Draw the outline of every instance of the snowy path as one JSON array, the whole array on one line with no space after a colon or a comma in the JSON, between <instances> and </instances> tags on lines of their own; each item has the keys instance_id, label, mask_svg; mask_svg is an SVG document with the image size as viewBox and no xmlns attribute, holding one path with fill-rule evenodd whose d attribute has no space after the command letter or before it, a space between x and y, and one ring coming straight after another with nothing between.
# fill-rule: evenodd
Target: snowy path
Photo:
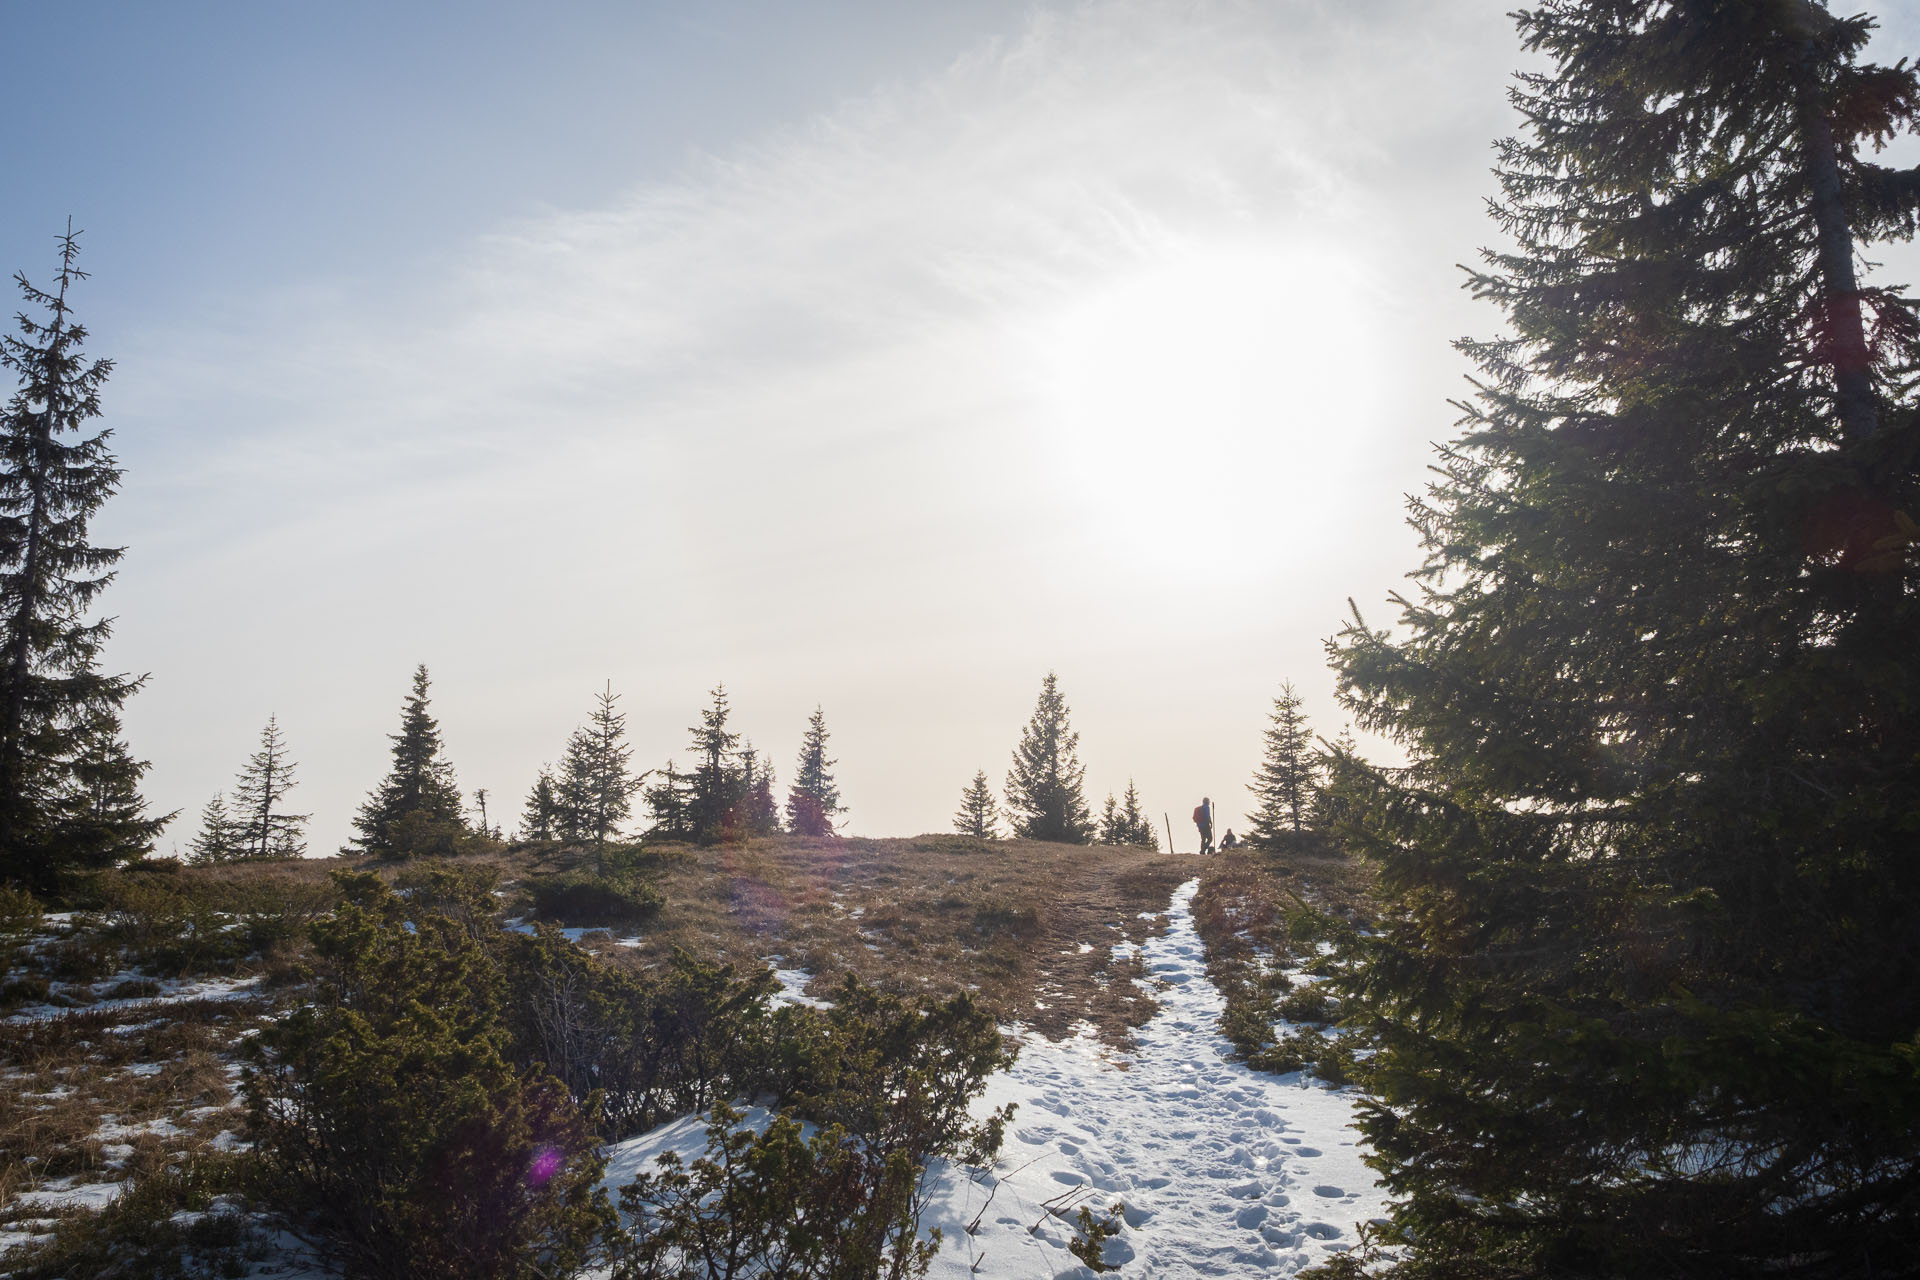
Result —
<instances>
[{"instance_id":1,"label":"snowy path","mask_svg":"<svg viewBox=\"0 0 1920 1280\"><path fill-rule=\"evenodd\" d=\"M981 1107L1021 1104L992 1178L971 1182L965 1170L941 1166L929 1171L935 1198L922 1227L940 1226L945 1241L929 1275L945 1280L1091 1276L1066 1249L1074 1228L1048 1212L1046 1203L1079 1186L1093 1193L1070 1203L1104 1209L1118 1199L1126 1205L1126 1225L1105 1256L1134 1276L1197 1277L1291 1274L1357 1242L1357 1225L1384 1213L1385 1199L1357 1150L1350 1096L1309 1080L1260 1074L1226 1058L1230 1046L1214 1029L1225 1002L1205 974L1203 949L1189 910L1198 881L1187 882L1174 894L1169 932L1148 941L1140 953L1161 1011L1137 1034L1133 1053L1119 1056L1089 1036L1057 1044L1030 1038L1013 1068L990 1079Z\"/></svg>"}]
</instances>

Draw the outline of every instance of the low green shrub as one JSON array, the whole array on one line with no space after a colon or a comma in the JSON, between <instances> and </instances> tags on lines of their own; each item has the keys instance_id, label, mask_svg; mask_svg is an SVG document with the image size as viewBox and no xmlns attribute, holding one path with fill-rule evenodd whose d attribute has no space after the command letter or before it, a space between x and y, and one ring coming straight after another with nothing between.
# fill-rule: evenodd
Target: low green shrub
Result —
<instances>
[{"instance_id":1,"label":"low green shrub","mask_svg":"<svg viewBox=\"0 0 1920 1280\"><path fill-rule=\"evenodd\" d=\"M774 1117L763 1132L738 1127L742 1114L723 1103L715 1106L709 1117L706 1154L687 1165L671 1152L661 1155L659 1170L642 1174L621 1192L621 1203L635 1225L615 1238L614 1280L676 1280L689 1276L726 1280L778 1276L788 1280L903 1280L924 1275L941 1242L937 1230L930 1241L919 1241L916 1191L921 1169L906 1152L884 1153L833 1125L807 1138L799 1121L786 1113Z\"/></svg>"},{"instance_id":2,"label":"low green shrub","mask_svg":"<svg viewBox=\"0 0 1920 1280\"><path fill-rule=\"evenodd\" d=\"M578 870L533 879L525 884L535 915L542 919L578 926L637 925L655 916L665 902L659 891L631 874L599 875Z\"/></svg>"},{"instance_id":3,"label":"low green shrub","mask_svg":"<svg viewBox=\"0 0 1920 1280\"><path fill-rule=\"evenodd\" d=\"M351 1274L378 1280L540 1280L581 1267L611 1223L610 1207L595 1185L603 1165L587 1120L545 1070L516 1071L507 1058L508 1036L498 1016L502 986L495 960L459 919L398 895L372 873L340 872L343 905L312 929L318 977L312 1002L258 1036L245 1091L266 1202L320 1241Z\"/></svg>"},{"instance_id":4,"label":"low green shrub","mask_svg":"<svg viewBox=\"0 0 1920 1280\"><path fill-rule=\"evenodd\" d=\"M1119 1233L1124 1207L1123 1203L1115 1202L1102 1217L1096 1218L1089 1207L1083 1206L1078 1209L1076 1235L1068 1245L1069 1252L1094 1273L1103 1273L1119 1269L1114 1265L1107 1263L1104 1256L1106 1242Z\"/></svg>"},{"instance_id":5,"label":"low green shrub","mask_svg":"<svg viewBox=\"0 0 1920 1280\"><path fill-rule=\"evenodd\" d=\"M46 977L34 974L20 974L7 977L4 982L0 982L0 1009L12 1008L23 1004L41 1002L47 1000L50 990L50 983Z\"/></svg>"},{"instance_id":6,"label":"low green shrub","mask_svg":"<svg viewBox=\"0 0 1920 1280\"><path fill-rule=\"evenodd\" d=\"M227 929L227 920L209 896L186 887L176 876L109 872L95 876L91 887L100 904L99 914L105 938L125 948L127 963L160 976L178 976L212 970L226 971L249 951L244 940Z\"/></svg>"},{"instance_id":7,"label":"low green shrub","mask_svg":"<svg viewBox=\"0 0 1920 1280\"><path fill-rule=\"evenodd\" d=\"M622 1202L636 1221L615 1247L617 1280L660 1280L694 1273L717 1277L779 1275L802 1280L857 1280L924 1275L939 1245L939 1236L919 1242L920 1178L930 1158L986 1165L999 1150L1012 1105L976 1121L969 1109L989 1074L1012 1060L993 1019L964 994L942 1003L913 1003L846 978L828 1010L784 1007L765 1019L777 1029L767 1077L784 1108L761 1134L734 1128L741 1116L720 1100L711 1108L706 1156L686 1166L671 1154L622 1193ZM802 1120L820 1126L811 1138L803 1137Z\"/></svg>"},{"instance_id":8,"label":"low green shrub","mask_svg":"<svg viewBox=\"0 0 1920 1280\"><path fill-rule=\"evenodd\" d=\"M603 1135L614 1141L737 1094L769 1092L770 1065L784 1020L770 1016L770 996L778 986L768 969L743 972L676 952L663 972L643 977L599 961L543 925L534 935L500 934L501 960L508 997L504 1014L515 1062L524 1068L541 1066L555 1074L580 1106L597 1096Z\"/></svg>"},{"instance_id":9,"label":"low green shrub","mask_svg":"<svg viewBox=\"0 0 1920 1280\"><path fill-rule=\"evenodd\" d=\"M1276 1006L1281 1017L1291 1022L1306 1024L1324 1025L1334 1020L1337 1006L1328 993L1317 985L1304 985L1289 992Z\"/></svg>"},{"instance_id":10,"label":"low green shrub","mask_svg":"<svg viewBox=\"0 0 1920 1280\"><path fill-rule=\"evenodd\" d=\"M37 965L53 978L71 982L92 982L113 973L120 965L119 949L98 934L89 930L79 930L42 948L36 958Z\"/></svg>"},{"instance_id":11,"label":"low green shrub","mask_svg":"<svg viewBox=\"0 0 1920 1280\"><path fill-rule=\"evenodd\" d=\"M20 938L38 931L43 923L43 913L39 901L27 890L9 885L0 884L0 940Z\"/></svg>"}]
</instances>

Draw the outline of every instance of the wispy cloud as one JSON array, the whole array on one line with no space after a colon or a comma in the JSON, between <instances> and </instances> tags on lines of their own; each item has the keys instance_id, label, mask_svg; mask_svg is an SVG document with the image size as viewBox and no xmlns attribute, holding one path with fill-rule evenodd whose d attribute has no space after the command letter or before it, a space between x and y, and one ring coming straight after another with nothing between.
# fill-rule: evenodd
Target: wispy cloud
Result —
<instances>
[{"instance_id":1,"label":"wispy cloud","mask_svg":"<svg viewBox=\"0 0 1920 1280\"><path fill-rule=\"evenodd\" d=\"M226 646L273 643L304 669L338 671L321 689L280 680L286 698L307 700L312 808L342 814L375 771L397 678L418 657L487 677L493 739L470 739L473 770L498 789L519 788L579 709L551 699L605 677L656 688L635 698L646 753L674 745L692 692L721 677L754 681L772 718L900 667L951 701L906 713L876 705L847 734L848 781L869 830L938 823L983 744L1011 734L1040 671L1077 660L1087 684L1125 687L1128 665L1170 680L1189 656L1186 609L1144 614L1137 601L1178 597L1182 564L1138 565L1096 525L1066 469L1102 440L1065 433L1057 391L1062 328L1187 261L1267 263L1277 275L1209 285L1240 299L1318 260L1345 293L1336 321L1377 351L1378 387L1351 386L1347 416L1259 371L1249 423L1307 402L1316 421L1292 428L1344 438L1378 484L1340 499L1369 534L1232 584L1216 641L1241 695L1299 671L1347 590L1373 592L1405 545L1395 512L1422 440L1444 433L1430 372L1445 367L1446 263L1468 249L1505 65L1500 23L1410 3L1351 5L1121 1L1036 11L1025 27L963 54L932 80L883 86L598 209L558 210L464 244L432 246L399 278L277 289L270 309L149 341L129 378L130 410L169 451L143 457L124 536L167 553L138 564L118 602L129 661L162 673L140 714L156 734L233 670ZM1172 786L1201 770L1238 774L1258 696L1123 739L1138 771L1158 749ZM147 609L218 614L234 586L291 567L298 588L256 597L235 630L189 636L137 621ZM1324 341L1328 311L1251 300L1244 351ZM221 769L197 743L151 750L167 805L195 806ZM218 727L230 737L268 710L259 689L227 679ZM1206 487L1166 477L1186 513L1206 514ZM1284 524L1276 515L1209 526L1234 539ZM1297 619L1272 602L1288 591L1312 600ZM790 726L773 718L762 734L780 755ZM1383 471L1377 454L1390 445L1416 455Z\"/></svg>"}]
</instances>

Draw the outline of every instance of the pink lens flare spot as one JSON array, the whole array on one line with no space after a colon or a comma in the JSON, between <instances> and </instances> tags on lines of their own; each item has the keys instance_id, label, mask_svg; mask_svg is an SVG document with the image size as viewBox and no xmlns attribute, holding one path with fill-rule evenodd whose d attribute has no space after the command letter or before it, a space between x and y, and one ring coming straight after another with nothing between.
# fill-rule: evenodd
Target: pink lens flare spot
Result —
<instances>
[{"instance_id":1,"label":"pink lens flare spot","mask_svg":"<svg viewBox=\"0 0 1920 1280\"><path fill-rule=\"evenodd\" d=\"M535 1187L543 1185L557 1173L563 1163L563 1154L558 1150L550 1147L541 1149L535 1156L529 1168L528 1179L529 1184Z\"/></svg>"}]
</instances>

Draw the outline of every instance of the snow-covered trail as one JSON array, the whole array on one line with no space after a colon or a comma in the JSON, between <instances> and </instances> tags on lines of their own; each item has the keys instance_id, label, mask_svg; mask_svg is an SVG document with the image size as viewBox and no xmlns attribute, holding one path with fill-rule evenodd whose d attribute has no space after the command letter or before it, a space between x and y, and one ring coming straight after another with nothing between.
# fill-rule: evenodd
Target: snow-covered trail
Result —
<instances>
[{"instance_id":1,"label":"snow-covered trail","mask_svg":"<svg viewBox=\"0 0 1920 1280\"><path fill-rule=\"evenodd\" d=\"M1056 1044L1032 1037L1011 1069L990 1079L980 1108L1020 1103L992 1176L973 1181L966 1170L937 1164L928 1174L933 1198L922 1228L940 1227L945 1241L929 1275L945 1280L1091 1276L1066 1248L1074 1227L1046 1207L1077 1187L1087 1189L1069 1203L1102 1210L1117 1200L1126 1204L1125 1226L1105 1255L1128 1275L1162 1277L1289 1275L1357 1242L1357 1224L1383 1214L1386 1200L1359 1154L1350 1095L1302 1077L1262 1075L1228 1059L1230 1045L1215 1029L1225 1001L1206 976L1203 947L1189 911L1197 879L1174 892L1167 934L1148 940L1140 953L1160 1012L1136 1034L1134 1051L1121 1056L1089 1036Z\"/></svg>"}]
</instances>

